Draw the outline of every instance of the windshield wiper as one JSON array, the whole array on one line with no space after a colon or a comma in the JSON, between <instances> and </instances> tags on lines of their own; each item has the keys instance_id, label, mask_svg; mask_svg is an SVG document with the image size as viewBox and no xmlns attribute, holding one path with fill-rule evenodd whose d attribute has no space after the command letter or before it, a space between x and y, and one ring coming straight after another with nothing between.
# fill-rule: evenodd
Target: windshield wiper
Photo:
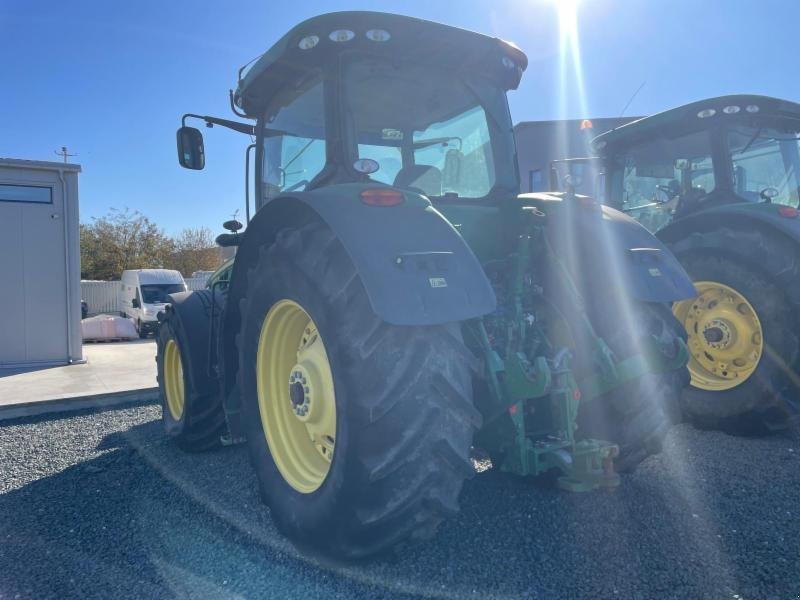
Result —
<instances>
[{"instance_id":1,"label":"windshield wiper","mask_svg":"<svg viewBox=\"0 0 800 600\"><path fill-rule=\"evenodd\" d=\"M311 144L317 140L312 138L309 142L300 149L285 165L281 167L285 174L285 170L296 160L309 148Z\"/></svg>"},{"instance_id":2,"label":"windshield wiper","mask_svg":"<svg viewBox=\"0 0 800 600\"><path fill-rule=\"evenodd\" d=\"M755 133L745 146L739 153L740 154L744 154L751 146L759 136L764 128L761 127L757 129Z\"/></svg>"},{"instance_id":3,"label":"windshield wiper","mask_svg":"<svg viewBox=\"0 0 800 600\"><path fill-rule=\"evenodd\" d=\"M448 145L451 140L458 140L458 149L460 150L463 143L462 137L454 136L445 137L424 139L414 141L413 145L415 149L420 149L439 144L444 145Z\"/></svg>"}]
</instances>

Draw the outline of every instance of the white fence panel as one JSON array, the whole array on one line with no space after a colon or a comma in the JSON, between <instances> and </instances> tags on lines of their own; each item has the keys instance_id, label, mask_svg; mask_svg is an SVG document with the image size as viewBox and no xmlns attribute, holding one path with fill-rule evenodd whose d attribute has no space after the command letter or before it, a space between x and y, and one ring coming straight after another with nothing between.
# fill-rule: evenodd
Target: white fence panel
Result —
<instances>
[{"instance_id":1,"label":"white fence panel","mask_svg":"<svg viewBox=\"0 0 800 600\"><path fill-rule=\"evenodd\" d=\"M119 303L118 297L121 281L98 281L82 280L81 287L82 300L87 301L89 314L93 315L100 314L118 314L121 310ZM185 278L188 289L193 291L197 290L204 289L208 278L207 277Z\"/></svg>"},{"instance_id":2,"label":"white fence panel","mask_svg":"<svg viewBox=\"0 0 800 600\"><path fill-rule=\"evenodd\" d=\"M88 310L90 314L118 314L120 310L118 300L118 294L120 286L120 281L87 281L81 281L81 290L82 300L86 301L88 305Z\"/></svg>"},{"instance_id":3,"label":"white fence panel","mask_svg":"<svg viewBox=\"0 0 800 600\"><path fill-rule=\"evenodd\" d=\"M195 291L198 290L205 289L208 277L185 278L185 281L189 290Z\"/></svg>"}]
</instances>

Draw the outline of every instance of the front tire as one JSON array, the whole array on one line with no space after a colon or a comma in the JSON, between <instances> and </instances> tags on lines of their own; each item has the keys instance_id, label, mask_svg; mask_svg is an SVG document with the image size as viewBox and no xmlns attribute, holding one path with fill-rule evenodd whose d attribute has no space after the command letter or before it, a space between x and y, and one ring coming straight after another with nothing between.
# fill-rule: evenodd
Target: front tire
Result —
<instances>
[{"instance_id":1,"label":"front tire","mask_svg":"<svg viewBox=\"0 0 800 600\"><path fill-rule=\"evenodd\" d=\"M258 262L248 273L248 291L241 303L242 329L238 339L243 410L251 459L264 498L280 531L306 551L341 558L358 558L385 550L403 541L431 537L442 520L458 510L457 499L464 480L475 472L469 459L473 434L482 419L473 405L467 349L462 344L457 324L422 327L389 325L374 315L362 284L344 248L328 228L315 222L298 229L284 229L271 246L262 248ZM336 418L322 417L332 431L306 425L313 417L313 402L322 395ZM321 339L325 357L307 364L304 334L313 329ZM300 437L276 434L276 430L307 432L310 438L329 437L329 453L303 444ZM307 400L293 384L312 371L323 372L327 364L331 378L308 376L309 413L296 412ZM288 342L273 346L265 338L286 334ZM307 319L305 325L293 328L293 319ZM273 379L283 376L283 382L275 388Z\"/></svg>"},{"instance_id":2,"label":"front tire","mask_svg":"<svg viewBox=\"0 0 800 600\"><path fill-rule=\"evenodd\" d=\"M786 428L797 415L797 383L792 383L800 365L800 319L800 259L796 248L784 243L777 237L769 239L759 231L741 232L723 228L712 232L695 233L673 245L676 255L697 285L700 297L675 304L675 313L688 329L692 382L682 396L682 408L686 417L700 427L721 429L733 433L753 434ZM741 248L747 249L748 258L737 255Z\"/></svg>"},{"instance_id":3,"label":"front tire","mask_svg":"<svg viewBox=\"0 0 800 600\"><path fill-rule=\"evenodd\" d=\"M190 353L188 340L179 317L172 306L168 306L157 331L157 375L162 412L162 421L166 435L185 451L197 452L210 450L221 446L221 436L225 433L226 423L222 405L216 393L216 387L205 374L207 363L201 359L207 355L203 352ZM209 294L206 290L194 293ZM202 381L202 385L196 385L194 381Z\"/></svg>"}]
</instances>

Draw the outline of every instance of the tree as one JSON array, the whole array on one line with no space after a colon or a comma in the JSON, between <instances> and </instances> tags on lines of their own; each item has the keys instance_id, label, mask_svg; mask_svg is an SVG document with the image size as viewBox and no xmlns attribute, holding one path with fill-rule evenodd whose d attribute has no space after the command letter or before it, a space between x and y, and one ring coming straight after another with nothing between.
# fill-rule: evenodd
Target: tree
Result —
<instances>
[{"instance_id":1,"label":"tree","mask_svg":"<svg viewBox=\"0 0 800 600\"><path fill-rule=\"evenodd\" d=\"M143 268L163 268L174 252L175 244L155 223L137 211L130 212L127 208L122 211L113 208L105 217L93 218L92 224L82 224L80 228L81 262L81 277L87 279L115 280L119 279L123 270Z\"/></svg>"},{"instance_id":2,"label":"tree","mask_svg":"<svg viewBox=\"0 0 800 600\"><path fill-rule=\"evenodd\" d=\"M211 230L207 227L187 228L174 238L170 238L152 221L137 211L111 209L106 216L92 219L92 224L80 224L81 275L83 279L115 280L120 278L122 271L126 269L155 268L177 269L186 277L199 270L214 270L222 263L222 257L214 242Z\"/></svg>"},{"instance_id":3,"label":"tree","mask_svg":"<svg viewBox=\"0 0 800 600\"><path fill-rule=\"evenodd\" d=\"M215 270L222 263L222 258L218 248L215 244L211 230L206 227L184 229L173 241L174 250L168 261L169 267L178 270L186 277L190 277L194 271Z\"/></svg>"}]
</instances>

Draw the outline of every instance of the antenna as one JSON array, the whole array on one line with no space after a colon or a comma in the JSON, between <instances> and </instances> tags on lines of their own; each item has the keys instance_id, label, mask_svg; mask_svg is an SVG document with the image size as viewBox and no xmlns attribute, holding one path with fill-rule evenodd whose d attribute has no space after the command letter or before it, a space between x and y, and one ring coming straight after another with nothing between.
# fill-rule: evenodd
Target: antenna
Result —
<instances>
[{"instance_id":1,"label":"antenna","mask_svg":"<svg viewBox=\"0 0 800 600\"><path fill-rule=\"evenodd\" d=\"M54 151L55 154L63 157L64 164L68 162L68 157L78 156L78 154L72 154L68 153L68 150L66 146L62 146L60 151Z\"/></svg>"},{"instance_id":2,"label":"antenna","mask_svg":"<svg viewBox=\"0 0 800 600\"><path fill-rule=\"evenodd\" d=\"M638 94L645 85L646 81L645 79L635 91L625 105L620 113L619 117L622 117L627 109Z\"/></svg>"}]
</instances>

